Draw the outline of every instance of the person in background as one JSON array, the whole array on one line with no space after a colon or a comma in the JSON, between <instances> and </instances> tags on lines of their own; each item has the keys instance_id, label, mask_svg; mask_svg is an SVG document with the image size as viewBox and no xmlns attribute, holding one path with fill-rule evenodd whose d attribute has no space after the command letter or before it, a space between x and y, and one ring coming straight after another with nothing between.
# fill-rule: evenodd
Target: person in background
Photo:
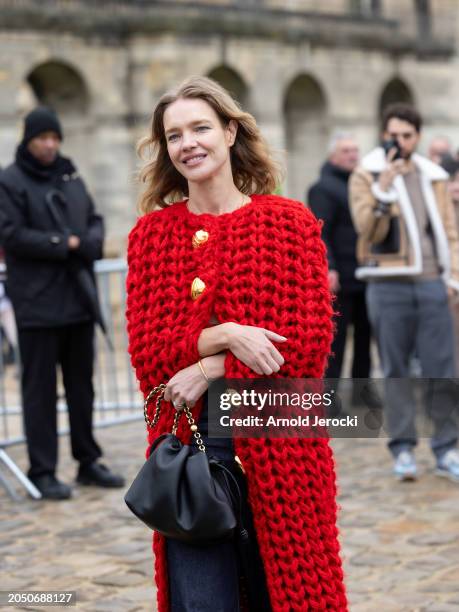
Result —
<instances>
[{"instance_id":1,"label":"person in background","mask_svg":"<svg viewBox=\"0 0 459 612\"><path fill-rule=\"evenodd\" d=\"M443 159L442 166L449 174L448 189L454 206L456 225L459 234L459 161L451 157ZM450 307L453 318L455 337L456 374L459 378L459 297L456 293L455 295L450 296Z\"/></svg>"},{"instance_id":2,"label":"person in background","mask_svg":"<svg viewBox=\"0 0 459 612\"><path fill-rule=\"evenodd\" d=\"M448 295L459 289L459 243L453 207L447 187L448 174L438 165L416 153L421 134L422 117L411 105L395 104L386 109L382 122L382 144L364 157L350 178L350 206L355 225L359 234L358 253L360 266L356 275L368 281L367 298L370 319L376 337L386 383L386 415L390 449L394 458L394 473L400 480L414 480L418 475L413 451L418 439L415 424L416 407L409 369L410 359L415 349L420 360L422 376L428 380L426 407L435 427L430 445L436 460L436 474L459 482L459 464L457 416L457 399L452 381L455 375L454 339L452 321L448 305Z\"/></svg>"},{"instance_id":3,"label":"person in background","mask_svg":"<svg viewBox=\"0 0 459 612\"><path fill-rule=\"evenodd\" d=\"M430 142L428 149L428 158L435 163L441 165L444 159L453 156L452 150L452 146L449 138L443 135L436 135Z\"/></svg>"},{"instance_id":4,"label":"person in background","mask_svg":"<svg viewBox=\"0 0 459 612\"><path fill-rule=\"evenodd\" d=\"M355 278L357 263L356 253L357 235L350 215L348 196L348 181L359 160L359 148L353 135L343 132L337 132L331 139L328 159L322 166L319 180L309 189L306 202L315 215L323 221L322 235L327 248L329 288L335 295L336 328L330 357L325 378L336 379L341 377L348 327L353 325L353 346L352 379L368 379L371 368L370 350L371 328L368 318L365 297L365 283ZM381 407L380 399L370 385L359 384L357 380L353 385L352 404L359 404L362 399L359 394L365 389L364 400L372 407Z\"/></svg>"},{"instance_id":5,"label":"person in background","mask_svg":"<svg viewBox=\"0 0 459 612\"><path fill-rule=\"evenodd\" d=\"M72 454L79 464L77 480L80 484L107 487L122 487L125 480L97 461L102 453L93 435L92 426L94 392L93 388L94 326L97 295L92 262L102 257L104 231L102 218L95 211L93 202L73 163L58 152L64 135L56 114L44 106L29 112L25 119L23 138L17 149L15 161L0 174L0 239L5 252L7 271L7 290L15 311L22 368L21 382L24 420L30 466L29 477L45 499L63 500L71 497L71 488L56 478L58 444L56 399L56 364L61 364L68 409Z\"/></svg>"}]
</instances>

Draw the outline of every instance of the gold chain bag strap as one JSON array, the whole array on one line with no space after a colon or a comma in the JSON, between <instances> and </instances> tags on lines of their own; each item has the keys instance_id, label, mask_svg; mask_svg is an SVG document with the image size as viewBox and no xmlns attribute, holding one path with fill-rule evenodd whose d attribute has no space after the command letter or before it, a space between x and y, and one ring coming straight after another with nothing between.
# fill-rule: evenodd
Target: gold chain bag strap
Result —
<instances>
[{"instance_id":1,"label":"gold chain bag strap","mask_svg":"<svg viewBox=\"0 0 459 612\"><path fill-rule=\"evenodd\" d=\"M158 423L160 415L161 403L164 398L166 384L162 383L151 390L146 397L144 401L144 416L146 424L150 428L154 428ZM185 404L183 411L186 416L192 432L195 438L199 450L205 453L206 449L194 420L194 418L189 407ZM153 419L149 419L149 405L156 394L158 394ZM176 411L172 429L172 434L176 435L181 412Z\"/></svg>"},{"instance_id":2,"label":"gold chain bag strap","mask_svg":"<svg viewBox=\"0 0 459 612\"><path fill-rule=\"evenodd\" d=\"M200 452L193 452L192 445L183 445L176 435L181 412L176 412L171 433L165 433L157 437L151 445L149 456L125 496L125 501L133 513L148 526L166 537L196 544L206 544L230 538L236 533L241 540L247 540L248 535L242 524L242 505L240 488L236 478L232 471L219 460L209 456L189 407L185 405L184 412ZM160 384L148 393L144 402L144 415L147 425L151 428L155 427L159 420L166 384ZM149 418L149 405L156 398L153 418Z\"/></svg>"}]
</instances>

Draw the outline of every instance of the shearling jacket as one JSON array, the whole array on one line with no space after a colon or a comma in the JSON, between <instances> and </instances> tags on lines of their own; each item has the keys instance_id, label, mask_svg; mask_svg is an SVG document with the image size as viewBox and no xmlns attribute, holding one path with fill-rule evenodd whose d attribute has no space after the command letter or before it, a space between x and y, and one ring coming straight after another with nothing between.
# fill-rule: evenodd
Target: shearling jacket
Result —
<instances>
[{"instance_id":1,"label":"shearling jacket","mask_svg":"<svg viewBox=\"0 0 459 612\"><path fill-rule=\"evenodd\" d=\"M422 256L420 235L412 204L402 176L397 175L390 190L386 192L382 191L378 184L379 175L386 166L384 150L378 147L362 159L362 163L351 176L349 186L349 198L352 217L359 236L357 246L357 257L360 265L356 272L357 277L365 280L388 277L416 277L422 273ZM442 277L448 285L459 290L459 241L455 220L453 204L447 189L448 174L439 166L415 153L411 159L418 170L434 247Z\"/></svg>"}]
</instances>

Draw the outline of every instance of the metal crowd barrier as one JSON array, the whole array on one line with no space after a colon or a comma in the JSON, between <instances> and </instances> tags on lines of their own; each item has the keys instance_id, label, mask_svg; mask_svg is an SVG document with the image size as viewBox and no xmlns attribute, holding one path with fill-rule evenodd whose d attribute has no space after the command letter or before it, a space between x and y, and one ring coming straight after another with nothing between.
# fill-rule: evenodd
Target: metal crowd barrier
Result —
<instances>
[{"instance_id":1,"label":"metal crowd barrier","mask_svg":"<svg viewBox=\"0 0 459 612\"><path fill-rule=\"evenodd\" d=\"M125 284L127 267L125 259L109 259L96 262L95 268L101 306L109 337L113 346L111 351L103 334L98 329L96 333L94 387L95 391L94 424L96 428L105 427L143 418L142 401L131 365L127 349L128 343L124 316L126 295ZM0 347L0 461L28 491L34 498L41 495L7 454L7 449L13 445L26 442L23 429L20 385L20 367L18 351L14 351L14 360L10 363L5 362L5 350L6 338L2 331ZM58 388L58 422L60 435L68 433L67 410L62 382L59 377ZM13 498L18 498L13 488L0 469L0 483ZM4 265L0 265L0 275L4 270Z\"/></svg>"}]
</instances>

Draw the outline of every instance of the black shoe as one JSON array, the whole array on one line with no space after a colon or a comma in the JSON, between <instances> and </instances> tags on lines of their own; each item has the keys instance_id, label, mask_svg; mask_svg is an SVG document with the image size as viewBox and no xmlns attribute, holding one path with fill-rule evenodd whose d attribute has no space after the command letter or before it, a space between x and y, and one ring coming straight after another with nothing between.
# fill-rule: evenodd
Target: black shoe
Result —
<instances>
[{"instance_id":1,"label":"black shoe","mask_svg":"<svg viewBox=\"0 0 459 612\"><path fill-rule=\"evenodd\" d=\"M111 472L104 464L95 462L84 466L80 466L76 480L79 484L86 485L91 485L108 488L120 488L124 486L125 482L124 478Z\"/></svg>"},{"instance_id":2,"label":"black shoe","mask_svg":"<svg viewBox=\"0 0 459 612\"><path fill-rule=\"evenodd\" d=\"M41 493L43 499L62 500L69 499L72 495L72 490L69 486L61 482L52 474L46 474L39 476L30 478L31 481Z\"/></svg>"}]
</instances>

